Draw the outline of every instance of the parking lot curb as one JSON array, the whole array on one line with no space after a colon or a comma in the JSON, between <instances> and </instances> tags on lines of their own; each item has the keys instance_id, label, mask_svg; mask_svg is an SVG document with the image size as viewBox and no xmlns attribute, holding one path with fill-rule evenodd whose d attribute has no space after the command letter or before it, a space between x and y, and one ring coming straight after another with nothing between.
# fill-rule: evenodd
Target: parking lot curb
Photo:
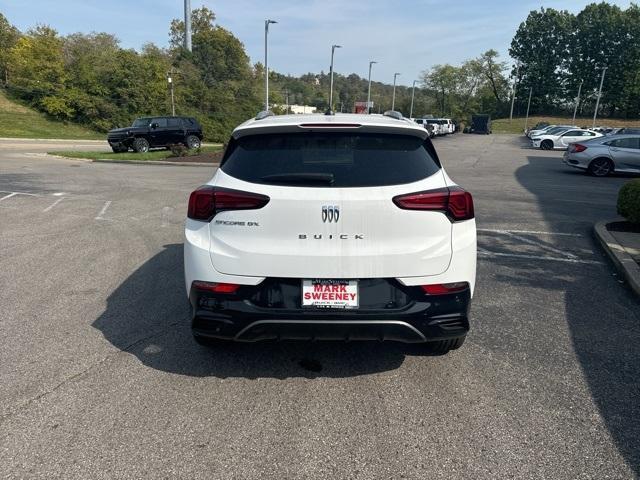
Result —
<instances>
[{"instance_id":1,"label":"parking lot curb","mask_svg":"<svg viewBox=\"0 0 640 480\"><path fill-rule=\"evenodd\" d=\"M616 220L607 220L598 222L594 226L594 232L596 237L609 257L610 257L617 269L621 272L636 295L640 296L640 267L618 242L609 232L606 227L607 224Z\"/></svg>"},{"instance_id":2,"label":"parking lot curb","mask_svg":"<svg viewBox=\"0 0 640 480\"><path fill-rule=\"evenodd\" d=\"M182 162L160 161L128 160L97 159L89 160L90 161L100 163L114 163L125 164L148 165L154 165L177 166L184 166L207 167L218 167L219 163L190 162Z\"/></svg>"}]
</instances>

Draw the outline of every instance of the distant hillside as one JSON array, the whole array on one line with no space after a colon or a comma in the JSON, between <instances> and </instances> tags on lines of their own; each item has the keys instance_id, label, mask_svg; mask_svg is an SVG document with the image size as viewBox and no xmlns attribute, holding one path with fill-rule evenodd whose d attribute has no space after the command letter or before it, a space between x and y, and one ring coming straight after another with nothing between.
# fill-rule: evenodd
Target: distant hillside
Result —
<instances>
[{"instance_id":1,"label":"distant hillside","mask_svg":"<svg viewBox=\"0 0 640 480\"><path fill-rule=\"evenodd\" d=\"M105 135L77 125L49 119L44 115L20 104L8 98L5 91L0 88L0 137L31 138L39 138L48 139L52 138L69 139L104 139Z\"/></svg>"}]
</instances>

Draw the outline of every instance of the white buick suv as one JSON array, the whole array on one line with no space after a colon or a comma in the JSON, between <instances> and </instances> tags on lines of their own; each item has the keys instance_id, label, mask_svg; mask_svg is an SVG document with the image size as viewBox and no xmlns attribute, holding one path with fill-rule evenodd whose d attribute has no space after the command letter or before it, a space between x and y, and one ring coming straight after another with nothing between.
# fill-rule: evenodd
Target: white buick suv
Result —
<instances>
[{"instance_id":1,"label":"white buick suv","mask_svg":"<svg viewBox=\"0 0 640 480\"><path fill-rule=\"evenodd\" d=\"M192 329L195 340L205 345L224 340L247 341L270 340L387 340L424 344L432 351L444 353L461 346L469 329L469 308L474 289L476 268L476 231L472 196L447 177L425 129L394 111L381 115L260 115L234 129L222 160L212 179L190 195L185 231L184 257L186 288L192 308Z\"/></svg>"}]
</instances>

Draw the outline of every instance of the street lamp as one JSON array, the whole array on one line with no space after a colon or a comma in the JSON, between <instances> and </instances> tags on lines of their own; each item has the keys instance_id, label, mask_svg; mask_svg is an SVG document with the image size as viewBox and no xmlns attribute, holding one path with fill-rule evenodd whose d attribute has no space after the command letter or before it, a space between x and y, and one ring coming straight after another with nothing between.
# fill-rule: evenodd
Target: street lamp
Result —
<instances>
[{"instance_id":1,"label":"street lamp","mask_svg":"<svg viewBox=\"0 0 640 480\"><path fill-rule=\"evenodd\" d=\"M265 111L269 111L269 89L268 66L268 45L267 41L268 39L268 35L269 25L279 23L273 20L267 19L265 22L265 40L264 44L265 52L265 66L264 64L265 72Z\"/></svg>"},{"instance_id":2,"label":"street lamp","mask_svg":"<svg viewBox=\"0 0 640 480\"><path fill-rule=\"evenodd\" d=\"M181 72L171 67L170 71L168 71L166 75L169 88L170 88L171 108L172 112L172 116L175 116L175 112L174 89L174 80L176 76L181 74Z\"/></svg>"},{"instance_id":3,"label":"street lamp","mask_svg":"<svg viewBox=\"0 0 640 480\"><path fill-rule=\"evenodd\" d=\"M395 103L396 85L396 78L402 73L394 73L393 93L392 100L392 105L391 109L392 111L395 110Z\"/></svg>"},{"instance_id":4,"label":"street lamp","mask_svg":"<svg viewBox=\"0 0 640 480\"><path fill-rule=\"evenodd\" d=\"M512 89L512 95L510 113L510 117L509 121L511 124L513 117L513 113L515 100L517 84L518 80L520 64L519 61L516 66L516 78L514 79L514 83Z\"/></svg>"},{"instance_id":5,"label":"street lamp","mask_svg":"<svg viewBox=\"0 0 640 480\"><path fill-rule=\"evenodd\" d=\"M371 75L372 65L379 63L376 61L370 61L369 64L369 69L368 86L367 107L367 114L370 114L370 110L371 90Z\"/></svg>"},{"instance_id":6,"label":"street lamp","mask_svg":"<svg viewBox=\"0 0 640 480\"><path fill-rule=\"evenodd\" d=\"M417 80L414 80L413 82L412 93L411 102L410 113L409 118L411 119L412 118L414 103L415 91L415 87Z\"/></svg>"},{"instance_id":7,"label":"street lamp","mask_svg":"<svg viewBox=\"0 0 640 480\"><path fill-rule=\"evenodd\" d=\"M601 95L606 71L608 68L606 65L602 70L601 82L600 83L598 95L595 108L593 120L592 128L595 128L596 121Z\"/></svg>"},{"instance_id":8,"label":"street lamp","mask_svg":"<svg viewBox=\"0 0 640 480\"><path fill-rule=\"evenodd\" d=\"M167 81L169 85L170 89L171 103L172 112L172 116L175 116L174 92L174 91L172 75L172 72L168 72L167 75Z\"/></svg>"},{"instance_id":9,"label":"street lamp","mask_svg":"<svg viewBox=\"0 0 640 480\"><path fill-rule=\"evenodd\" d=\"M581 80L581 82L579 86L578 94L576 99L576 103L574 108L573 119L572 123L575 124L575 122L577 111L579 104L581 92L581 90L583 83L584 80Z\"/></svg>"},{"instance_id":10,"label":"street lamp","mask_svg":"<svg viewBox=\"0 0 640 480\"><path fill-rule=\"evenodd\" d=\"M333 74L334 56L334 52L336 48L342 48L342 46L340 45L332 45L331 53L330 76L330 90L329 109L332 113L333 111Z\"/></svg>"},{"instance_id":11,"label":"street lamp","mask_svg":"<svg viewBox=\"0 0 640 480\"><path fill-rule=\"evenodd\" d=\"M529 114L531 101L532 95L532 87L530 87L529 97L528 100L526 116L525 123L525 132L527 131ZM575 119L575 113L574 115L574 121Z\"/></svg>"}]
</instances>

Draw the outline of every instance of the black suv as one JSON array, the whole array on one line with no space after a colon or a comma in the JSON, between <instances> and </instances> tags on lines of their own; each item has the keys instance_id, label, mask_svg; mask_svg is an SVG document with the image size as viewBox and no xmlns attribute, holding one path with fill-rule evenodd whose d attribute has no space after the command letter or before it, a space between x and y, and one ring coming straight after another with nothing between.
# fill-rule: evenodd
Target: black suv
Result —
<instances>
[{"instance_id":1,"label":"black suv","mask_svg":"<svg viewBox=\"0 0 640 480\"><path fill-rule=\"evenodd\" d=\"M154 147L165 147L175 144L183 144L190 149L199 148L203 137L201 127L195 118L189 117L145 117L136 119L130 127L113 129L109 131L107 141L115 153L126 152L131 149L137 152L143 153Z\"/></svg>"}]
</instances>

